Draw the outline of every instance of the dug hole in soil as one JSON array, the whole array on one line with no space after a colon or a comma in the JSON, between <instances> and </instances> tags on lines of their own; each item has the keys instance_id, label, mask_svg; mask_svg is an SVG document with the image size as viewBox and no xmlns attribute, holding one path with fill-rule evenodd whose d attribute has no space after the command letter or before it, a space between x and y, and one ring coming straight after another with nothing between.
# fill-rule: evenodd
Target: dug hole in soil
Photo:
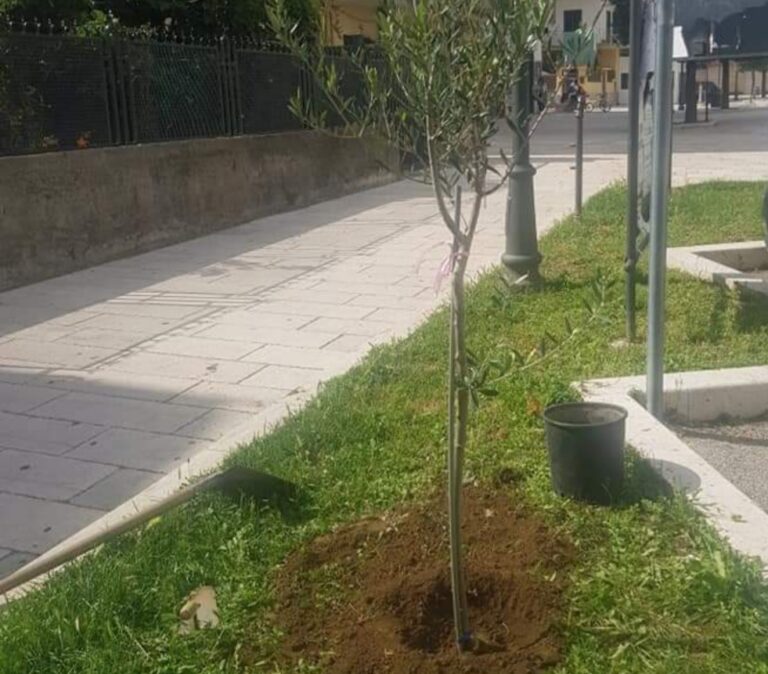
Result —
<instances>
[{"instance_id":1,"label":"dug hole in soil","mask_svg":"<svg viewBox=\"0 0 768 674\"><path fill-rule=\"evenodd\" d=\"M384 517L363 520L318 538L289 558L279 574L276 621L285 635L278 660L288 667L302 661L321 665L321 671L337 674L424 673L530 674L545 671L561 659L561 641L556 628L560 619L565 571L573 557L573 547L527 508L515 505L514 494L465 489L463 525L471 626L481 645L473 652L459 655L454 640L448 554L445 498L435 498L417 509L398 511Z\"/></svg>"}]
</instances>

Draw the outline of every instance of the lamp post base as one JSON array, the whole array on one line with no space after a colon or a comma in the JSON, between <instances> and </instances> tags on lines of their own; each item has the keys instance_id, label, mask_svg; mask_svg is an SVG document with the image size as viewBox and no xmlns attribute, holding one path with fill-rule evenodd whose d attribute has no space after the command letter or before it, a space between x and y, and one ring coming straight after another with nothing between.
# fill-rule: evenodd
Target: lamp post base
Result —
<instances>
[{"instance_id":1,"label":"lamp post base","mask_svg":"<svg viewBox=\"0 0 768 674\"><path fill-rule=\"evenodd\" d=\"M524 284L532 284L539 280L539 265L542 258L538 249L533 179L537 170L525 159L512 170L510 177L506 218L506 248L500 259L513 283L525 278Z\"/></svg>"}]
</instances>

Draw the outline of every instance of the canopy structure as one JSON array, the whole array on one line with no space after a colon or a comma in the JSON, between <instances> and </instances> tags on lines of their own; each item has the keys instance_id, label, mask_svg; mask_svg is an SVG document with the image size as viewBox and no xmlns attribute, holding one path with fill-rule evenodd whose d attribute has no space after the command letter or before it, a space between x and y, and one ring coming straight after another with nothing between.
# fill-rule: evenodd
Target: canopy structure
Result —
<instances>
[{"instance_id":1,"label":"canopy structure","mask_svg":"<svg viewBox=\"0 0 768 674\"><path fill-rule=\"evenodd\" d=\"M768 53L768 0L681 0L676 3L675 24L681 28L687 45L690 57L721 56L743 56Z\"/></svg>"}]
</instances>

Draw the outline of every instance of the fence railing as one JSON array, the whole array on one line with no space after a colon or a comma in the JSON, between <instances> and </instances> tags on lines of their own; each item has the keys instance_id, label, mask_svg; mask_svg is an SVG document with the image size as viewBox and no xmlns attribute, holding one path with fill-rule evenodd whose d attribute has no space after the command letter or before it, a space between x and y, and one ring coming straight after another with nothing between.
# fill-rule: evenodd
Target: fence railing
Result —
<instances>
[{"instance_id":1,"label":"fence railing","mask_svg":"<svg viewBox=\"0 0 768 674\"><path fill-rule=\"evenodd\" d=\"M206 44L131 40L114 37L90 38L64 34L33 34L10 32L0 34L0 156L196 138L269 133L301 129L302 125L289 110L289 101L299 87L309 96L314 91L305 72L291 55L259 43L236 42L223 38Z\"/></svg>"}]
</instances>

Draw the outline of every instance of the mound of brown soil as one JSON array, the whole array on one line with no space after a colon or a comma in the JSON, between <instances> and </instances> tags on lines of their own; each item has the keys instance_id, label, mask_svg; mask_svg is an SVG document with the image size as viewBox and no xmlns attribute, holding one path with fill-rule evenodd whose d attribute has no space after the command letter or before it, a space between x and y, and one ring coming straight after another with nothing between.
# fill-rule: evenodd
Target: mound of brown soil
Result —
<instances>
[{"instance_id":1,"label":"mound of brown soil","mask_svg":"<svg viewBox=\"0 0 768 674\"><path fill-rule=\"evenodd\" d=\"M474 489L466 490L464 531L471 626L480 644L475 652L459 655L454 643L444 499L440 498L417 510L398 512L381 519L367 519L317 539L288 560L279 577L280 596L277 619L286 635L281 659L287 664L303 661L321 663L325 672L350 674L473 673L527 674L541 671L560 660L560 643L555 627L558 617L564 570L572 556L571 545L556 536L535 514L515 506L509 494L491 494Z\"/></svg>"}]
</instances>

